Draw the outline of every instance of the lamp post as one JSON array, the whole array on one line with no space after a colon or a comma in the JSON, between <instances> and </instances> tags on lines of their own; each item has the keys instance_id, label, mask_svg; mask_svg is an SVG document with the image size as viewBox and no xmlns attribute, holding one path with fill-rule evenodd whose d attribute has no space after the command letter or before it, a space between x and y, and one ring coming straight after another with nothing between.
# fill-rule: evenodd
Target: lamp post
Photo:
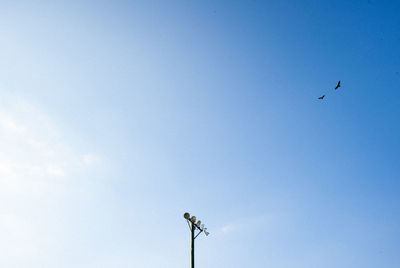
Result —
<instances>
[{"instance_id":1,"label":"lamp post","mask_svg":"<svg viewBox=\"0 0 400 268\"><path fill-rule=\"evenodd\" d=\"M209 234L209 232L207 232L207 228L204 227L204 224L201 224L201 222L199 219L196 223L196 217L194 216L190 216L190 215L187 211L184 215L184 217L187 221L189 228L191 232L191 268L194 268L194 242L198 235L203 232L207 237ZM200 231L195 235L196 230Z\"/></svg>"}]
</instances>

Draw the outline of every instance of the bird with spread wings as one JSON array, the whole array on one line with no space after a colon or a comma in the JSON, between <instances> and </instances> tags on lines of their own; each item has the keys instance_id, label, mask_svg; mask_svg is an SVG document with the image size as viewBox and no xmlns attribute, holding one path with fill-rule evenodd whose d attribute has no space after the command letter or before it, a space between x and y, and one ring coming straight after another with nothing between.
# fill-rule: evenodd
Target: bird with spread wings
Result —
<instances>
[{"instance_id":1,"label":"bird with spread wings","mask_svg":"<svg viewBox=\"0 0 400 268\"><path fill-rule=\"evenodd\" d=\"M338 81L338 82L335 88L333 89L337 90L340 86L341 88L341 81ZM326 95L321 95L323 96L317 98L320 100L323 100L324 99Z\"/></svg>"},{"instance_id":2,"label":"bird with spread wings","mask_svg":"<svg viewBox=\"0 0 400 268\"><path fill-rule=\"evenodd\" d=\"M338 83L336 87L335 88L336 91L340 86L341 88L341 81L338 81Z\"/></svg>"}]
</instances>

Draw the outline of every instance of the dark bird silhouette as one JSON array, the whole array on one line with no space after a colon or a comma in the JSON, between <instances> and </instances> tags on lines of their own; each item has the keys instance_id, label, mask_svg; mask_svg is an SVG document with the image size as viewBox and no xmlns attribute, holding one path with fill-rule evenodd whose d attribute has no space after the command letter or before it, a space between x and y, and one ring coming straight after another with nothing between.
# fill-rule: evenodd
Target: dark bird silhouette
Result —
<instances>
[{"instance_id":1,"label":"dark bird silhouette","mask_svg":"<svg viewBox=\"0 0 400 268\"><path fill-rule=\"evenodd\" d=\"M317 99L322 99L320 100L324 99L325 95L322 96Z\"/></svg>"},{"instance_id":2,"label":"dark bird silhouette","mask_svg":"<svg viewBox=\"0 0 400 268\"><path fill-rule=\"evenodd\" d=\"M338 81L338 83L336 87L335 88L336 91L341 85L340 83L342 82Z\"/></svg>"}]
</instances>

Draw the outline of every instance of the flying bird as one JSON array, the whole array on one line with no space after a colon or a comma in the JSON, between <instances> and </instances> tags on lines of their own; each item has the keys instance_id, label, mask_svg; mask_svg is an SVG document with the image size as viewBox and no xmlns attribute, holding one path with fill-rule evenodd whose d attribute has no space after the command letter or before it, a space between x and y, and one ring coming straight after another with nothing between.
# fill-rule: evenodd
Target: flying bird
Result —
<instances>
[{"instance_id":1,"label":"flying bird","mask_svg":"<svg viewBox=\"0 0 400 268\"><path fill-rule=\"evenodd\" d=\"M336 87L335 88L336 91L341 85L340 83L342 82L338 81L338 83Z\"/></svg>"},{"instance_id":2,"label":"flying bird","mask_svg":"<svg viewBox=\"0 0 400 268\"><path fill-rule=\"evenodd\" d=\"M320 100L324 99L325 95L322 96L317 99L322 99Z\"/></svg>"}]
</instances>

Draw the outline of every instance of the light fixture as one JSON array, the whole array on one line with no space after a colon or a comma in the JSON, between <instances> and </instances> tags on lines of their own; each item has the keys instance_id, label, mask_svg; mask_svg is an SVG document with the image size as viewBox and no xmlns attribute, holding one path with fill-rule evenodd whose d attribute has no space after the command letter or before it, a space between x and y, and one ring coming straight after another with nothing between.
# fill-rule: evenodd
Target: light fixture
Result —
<instances>
[{"instance_id":1,"label":"light fixture","mask_svg":"<svg viewBox=\"0 0 400 268\"><path fill-rule=\"evenodd\" d=\"M208 236L210 233L206 231L207 229L204 224L203 225L199 219L196 223L196 218L195 216L191 216L187 211L185 214L184 212L184 217L187 221L187 223L191 233L191 267L194 268L194 242L197 237L203 232L206 235L204 236ZM196 233L197 231L197 235Z\"/></svg>"}]
</instances>

